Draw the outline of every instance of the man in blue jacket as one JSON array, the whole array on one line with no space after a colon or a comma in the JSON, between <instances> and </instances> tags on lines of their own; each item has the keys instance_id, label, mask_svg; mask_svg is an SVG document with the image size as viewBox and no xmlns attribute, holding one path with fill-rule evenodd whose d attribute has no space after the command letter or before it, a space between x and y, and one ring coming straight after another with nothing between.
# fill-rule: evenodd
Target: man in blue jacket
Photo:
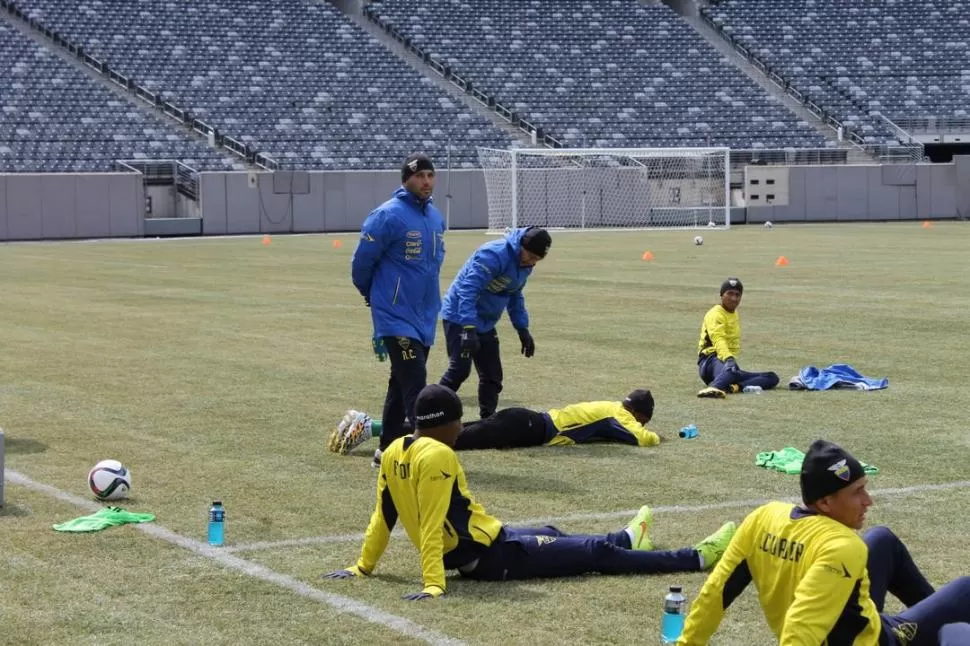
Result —
<instances>
[{"instance_id":1,"label":"man in blue jacket","mask_svg":"<svg viewBox=\"0 0 970 646\"><path fill-rule=\"evenodd\" d=\"M352 281L371 310L374 330L372 347L380 362L390 358L391 369L382 417L383 425L379 448L375 453L373 466L379 466L382 452L392 441L405 434L405 419L410 420L413 428L415 402L427 379L426 361L435 337L436 323L440 305L439 274L444 258L444 220L440 212L432 203L435 175L434 166L428 157L416 153L407 159L402 168L402 187L387 201L371 212L363 223L360 239L352 259Z\"/></svg>"},{"instance_id":2,"label":"man in blue jacket","mask_svg":"<svg viewBox=\"0 0 970 646\"><path fill-rule=\"evenodd\" d=\"M478 396L480 417L484 419L495 413L502 388L503 376L498 339L495 327L504 310L508 311L510 320L520 339L522 354L529 358L535 353L535 343L529 331L529 318L522 291L535 265L546 256L551 245L551 235L539 226L513 229L502 239L490 241L479 247L462 267L445 295L441 312L450 365L439 383L456 392L469 376L473 363L479 376Z\"/></svg>"}]
</instances>

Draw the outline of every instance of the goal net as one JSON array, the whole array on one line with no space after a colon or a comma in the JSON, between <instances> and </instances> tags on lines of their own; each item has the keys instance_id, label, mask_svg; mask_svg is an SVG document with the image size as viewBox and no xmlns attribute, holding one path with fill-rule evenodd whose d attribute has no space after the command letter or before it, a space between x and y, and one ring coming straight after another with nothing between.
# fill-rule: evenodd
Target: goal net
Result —
<instances>
[{"instance_id":1,"label":"goal net","mask_svg":"<svg viewBox=\"0 0 970 646\"><path fill-rule=\"evenodd\" d=\"M501 231L510 227L537 225L550 228L585 229L730 227L729 148L641 149L508 149L478 148L478 154L486 183L489 231Z\"/></svg>"}]
</instances>

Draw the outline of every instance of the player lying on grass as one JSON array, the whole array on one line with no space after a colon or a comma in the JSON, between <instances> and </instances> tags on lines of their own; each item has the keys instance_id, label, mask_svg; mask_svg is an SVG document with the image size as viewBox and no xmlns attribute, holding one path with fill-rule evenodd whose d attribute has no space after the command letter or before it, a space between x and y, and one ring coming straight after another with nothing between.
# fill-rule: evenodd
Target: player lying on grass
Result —
<instances>
[{"instance_id":1,"label":"player lying on grass","mask_svg":"<svg viewBox=\"0 0 970 646\"><path fill-rule=\"evenodd\" d=\"M707 644L727 609L750 582L754 581L767 622L782 646L809 644L835 646L927 646L939 644L967 646L967 627L958 625L941 630L947 624L970 621L970 577L961 577L935 592L916 566L902 541L884 526L871 529L861 539L855 530L861 529L872 500L866 490L867 479L860 462L837 445L821 440L814 442L806 453L801 472L802 507L775 501L753 511L740 526L723 557L705 583L689 615L679 644L683 646ZM898 615L882 614L887 591L908 607Z\"/></svg>"},{"instance_id":2,"label":"player lying on grass","mask_svg":"<svg viewBox=\"0 0 970 646\"><path fill-rule=\"evenodd\" d=\"M646 428L652 417L654 409L654 398L649 390L639 389L632 392L622 401L598 401L573 404L543 412L517 407L504 409L485 419L465 423L453 447L457 450L521 448L545 445L559 445L596 442L615 442L643 446L652 446L660 443L660 436ZM371 437L379 435L381 423L360 412L351 410L345 416L331 436L328 448L333 452L346 454Z\"/></svg>"},{"instance_id":3,"label":"player lying on grass","mask_svg":"<svg viewBox=\"0 0 970 646\"><path fill-rule=\"evenodd\" d=\"M742 298L743 286L738 278L728 278L720 287L721 302L709 309L703 320L698 345L698 370L701 379L707 386L698 393L698 397L711 398L724 398L729 393L754 392L776 388L780 380L775 372L747 372L740 369L737 363L737 357L741 348L740 336L741 332L739 315L736 311Z\"/></svg>"},{"instance_id":4,"label":"player lying on grass","mask_svg":"<svg viewBox=\"0 0 970 646\"><path fill-rule=\"evenodd\" d=\"M422 390L416 404L417 431L393 442L383 454L377 488L377 500L356 565L324 575L327 579L342 579L372 574L388 543L391 533L398 519L420 554L423 590L404 596L409 600L434 598L446 593L445 570L458 570L461 576L476 580L493 581L572 576L596 572L606 574L646 574L697 571L712 568L735 532L735 523L726 523L717 532L692 547L671 551L654 551L649 535L652 519L649 507L642 507L627 528L602 536L570 536L551 526L532 529L512 529L488 514L472 497L456 453L451 449L461 431L462 404L457 395L447 388L433 383Z\"/></svg>"}]
</instances>

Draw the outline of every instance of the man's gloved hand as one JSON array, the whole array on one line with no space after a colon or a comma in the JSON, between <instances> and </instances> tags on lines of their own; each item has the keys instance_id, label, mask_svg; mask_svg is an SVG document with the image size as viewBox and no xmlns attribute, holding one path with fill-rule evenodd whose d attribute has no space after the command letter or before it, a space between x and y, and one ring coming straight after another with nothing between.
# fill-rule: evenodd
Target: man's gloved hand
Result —
<instances>
[{"instance_id":1,"label":"man's gloved hand","mask_svg":"<svg viewBox=\"0 0 970 646\"><path fill-rule=\"evenodd\" d=\"M725 369L731 372L736 372L739 370L738 366L734 357L730 357L724 362L725 366Z\"/></svg>"},{"instance_id":2,"label":"man's gloved hand","mask_svg":"<svg viewBox=\"0 0 970 646\"><path fill-rule=\"evenodd\" d=\"M440 588L436 586L428 586L420 592L412 593L403 596L402 598L409 601L417 601L437 598L443 595L444 591Z\"/></svg>"},{"instance_id":3,"label":"man's gloved hand","mask_svg":"<svg viewBox=\"0 0 970 646\"><path fill-rule=\"evenodd\" d=\"M386 361L388 357L388 352L383 337L373 337L372 342L373 350L379 361L382 362Z\"/></svg>"},{"instance_id":4,"label":"man's gloved hand","mask_svg":"<svg viewBox=\"0 0 970 646\"><path fill-rule=\"evenodd\" d=\"M322 575L323 578L330 579L344 579L368 576L368 574L355 565L348 568L327 573Z\"/></svg>"},{"instance_id":5,"label":"man's gloved hand","mask_svg":"<svg viewBox=\"0 0 970 646\"><path fill-rule=\"evenodd\" d=\"M475 326L464 326L461 335L461 349L463 354L473 355L480 349L480 341Z\"/></svg>"},{"instance_id":6,"label":"man's gloved hand","mask_svg":"<svg viewBox=\"0 0 970 646\"><path fill-rule=\"evenodd\" d=\"M535 343L533 337L526 328L516 329L521 343L521 353L527 358L531 358L535 352Z\"/></svg>"},{"instance_id":7,"label":"man's gloved hand","mask_svg":"<svg viewBox=\"0 0 970 646\"><path fill-rule=\"evenodd\" d=\"M364 298L365 305L368 307L371 307L370 299L369 296L365 295Z\"/></svg>"}]
</instances>

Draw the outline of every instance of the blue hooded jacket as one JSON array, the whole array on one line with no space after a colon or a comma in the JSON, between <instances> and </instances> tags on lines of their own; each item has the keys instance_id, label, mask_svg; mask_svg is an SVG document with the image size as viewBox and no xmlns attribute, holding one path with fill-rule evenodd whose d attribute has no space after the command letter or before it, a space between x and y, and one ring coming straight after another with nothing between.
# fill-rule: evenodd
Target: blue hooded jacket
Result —
<instances>
[{"instance_id":1,"label":"blue hooded jacket","mask_svg":"<svg viewBox=\"0 0 970 646\"><path fill-rule=\"evenodd\" d=\"M441 302L439 280L440 270L445 254L443 216L430 200L423 202L401 186L393 197L372 211L363 223L360 239L351 261L352 282L361 294L370 301L375 336L396 336L413 338L430 347L434 343L437 318Z\"/></svg>"},{"instance_id":2,"label":"blue hooded jacket","mask_svg":"<svg viewBox=\"0 0 970 646\"><path fill-rule=\"evenodd\" d=\"M527 228L518 228L508 233L504 238L488 242L479 247L461 268L444 297L441 313L445 321L466 326L474 325L478 332L487 332L493 329L506 308L511 322L516 329L526 329L530 325L522 291L534 268L520 266L521 240Z\"/></svg>"}]
</instances>

